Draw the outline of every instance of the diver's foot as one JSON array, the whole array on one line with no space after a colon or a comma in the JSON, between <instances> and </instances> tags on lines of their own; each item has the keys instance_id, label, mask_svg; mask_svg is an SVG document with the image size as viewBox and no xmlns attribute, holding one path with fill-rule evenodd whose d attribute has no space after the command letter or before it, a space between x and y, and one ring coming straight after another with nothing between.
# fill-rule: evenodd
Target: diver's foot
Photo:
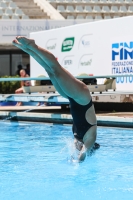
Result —
<instances>
[{"instance_id":1,"label":"diver's foot","mask_svg":"<svg viewBox=\"0 0 133 200\"><path fill-rule=\"evenodd\" d=\"M33 39L29 39L25 37L21 36L17 36L16 39L16 40L26 48L29 48L37 46L35 45L35 41Z\"/></svg>"},{"instance_id":2,"label":"diver's foot","mask_svg":"<svg viewBox=\"0 0 133 200\"><path fill-rule=\"evenodd\" d=\"M12 41L12 44L17 47L25 51L27 49L20 43L19 43L17 39L16 39Z\"/></svg>"},{"instance_id":3,"label":"diver's foot","mask_svg":"<svg viewBox=\"0 0 133 200\"><path fill-rule=\"evenodd\" d=\"M25 38L24 40L24 36L22 40L22 38L20 39L21 38L13 40L12 43L12 44L20 49L21 49L27 53L31 55L32 52L33 54L32 50L33 46L35 46L35 45L34 41L32 45L31 46L32 41L30 40L29 44L27 40L29 39ZM31 48L31 49L29 48L30 46ZM25 44L24 42L25 39Z\"/></svg>"}]
</instances>

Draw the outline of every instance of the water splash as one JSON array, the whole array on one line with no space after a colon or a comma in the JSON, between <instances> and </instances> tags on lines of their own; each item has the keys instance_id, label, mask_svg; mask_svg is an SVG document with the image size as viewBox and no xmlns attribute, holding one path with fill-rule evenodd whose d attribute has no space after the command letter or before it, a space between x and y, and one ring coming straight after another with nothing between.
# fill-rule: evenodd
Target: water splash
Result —
<instances>
[{"instance_id":1,"label":"water splash","mask_svg":"<svg viewBox=\"0 0 133 200\"><path fill-rule=\"evenodd\" d=\"M68 138L64 137L63 139L65 144L66 144L63 149L61 149L60 153L64 154L65 151L68 156L67 159L68 163L72 164L77 163L79 163L78 158L79 152L75 147L74 142L72 138Z\"/></svg>"}]
</instances>

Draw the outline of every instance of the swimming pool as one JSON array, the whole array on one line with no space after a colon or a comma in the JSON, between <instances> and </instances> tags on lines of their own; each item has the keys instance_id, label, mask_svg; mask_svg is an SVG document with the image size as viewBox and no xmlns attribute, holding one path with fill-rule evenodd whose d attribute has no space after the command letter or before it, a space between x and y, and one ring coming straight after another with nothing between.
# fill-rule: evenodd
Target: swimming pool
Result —
<instances>
[{"instance_id":1,"label":"swimming pool","mask_svg":"<svg viewBox=\"0 0 133 200\"><path fill-rule=\"evenodd\" d=\"M71 126L56 125L28 123L1 123L0 124L0 200L66 200L70 199L75 200L133 200L133 131L130 129L106 128L98 128L98 135L97 142L101 144L101 148L95 152L94 156L88 157L82 164L68 162L73 151L72 144L72 137Z\"/></svg>"}]
</instances>

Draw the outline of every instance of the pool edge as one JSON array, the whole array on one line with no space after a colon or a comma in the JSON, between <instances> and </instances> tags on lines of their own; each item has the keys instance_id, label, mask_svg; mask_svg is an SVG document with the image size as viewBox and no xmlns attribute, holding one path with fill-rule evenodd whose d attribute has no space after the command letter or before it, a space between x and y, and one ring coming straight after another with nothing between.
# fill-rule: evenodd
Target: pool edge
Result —
<instances>
[{"instance_id":1,"label":"pool edge","mask_svg":"<svg viewBox=\"0 0 133 200\"><path fill-rule=\"evenodd\" d=\"M51 123L68 124L72 124L72 116L69 114L64 114L46 113L37 113L31 112L33 113L27 112L16 112L4 111L0 111L0 120L4 122L7 119L11 121L25 121ZM133 119L132 117L128 117L108 116L101 115L103 116L97 115L96 114L97 118L97 122L98 126L118 127L131 128L133 128Z\"/></svg>"}]
</instances>

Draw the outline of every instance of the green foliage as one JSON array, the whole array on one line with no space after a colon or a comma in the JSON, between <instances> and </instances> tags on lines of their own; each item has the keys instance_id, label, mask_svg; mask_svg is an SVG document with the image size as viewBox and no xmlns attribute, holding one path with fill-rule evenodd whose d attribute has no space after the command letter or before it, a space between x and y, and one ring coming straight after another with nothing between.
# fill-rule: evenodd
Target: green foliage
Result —
<instances>
[{"instance_id":1,"label":"green foliage","mask_svg":"<svg viewBox=\"0 0 133 200\"><path fill-rule=\"evenodd\" d=\"M15 93L15 90L19 88L20 88L20 81L4 81L0 82L0 93L3 94L11 94ZM1 78L19 78L18 74L17 76L6 76L0 77Z\"/></svg>"}]
</instances>

